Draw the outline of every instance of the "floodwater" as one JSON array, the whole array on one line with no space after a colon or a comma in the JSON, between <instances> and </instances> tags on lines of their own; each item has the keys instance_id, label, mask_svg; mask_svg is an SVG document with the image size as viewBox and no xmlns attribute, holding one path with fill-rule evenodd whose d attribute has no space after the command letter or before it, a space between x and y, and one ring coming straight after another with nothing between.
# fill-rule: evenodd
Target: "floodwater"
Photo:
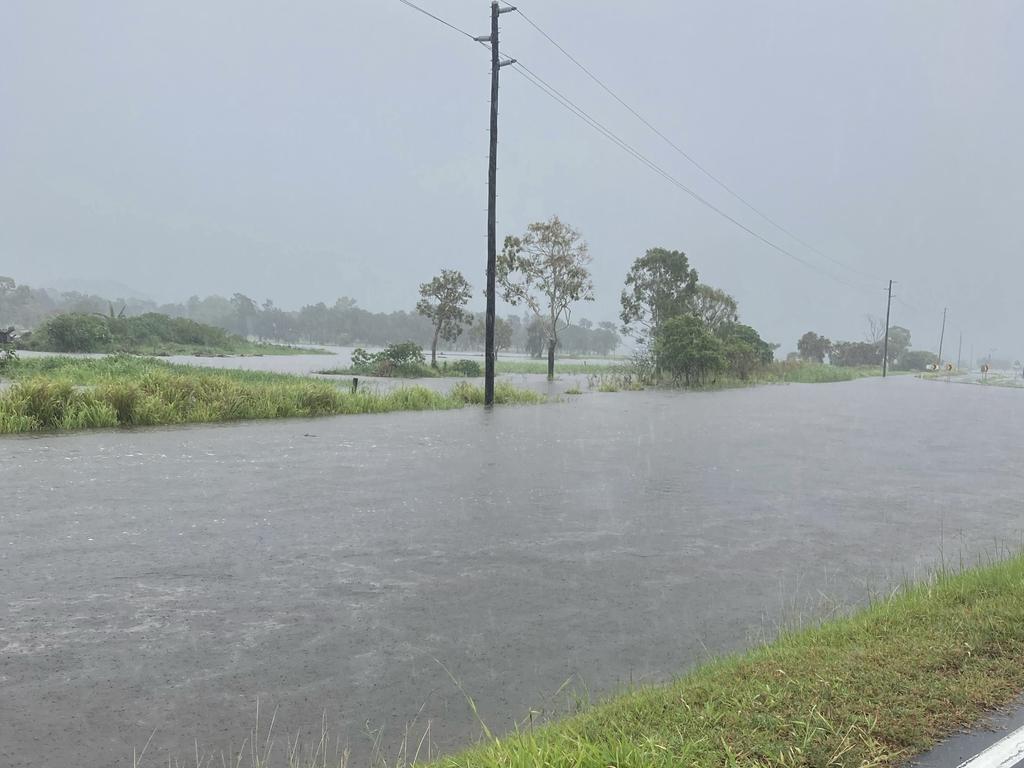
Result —
<instances>
[{"instance_id":1,"label":"floodwater","mask_svg":"<svg viewBox=\"0 0 1024 768\"><path fill-rule=\"evenodd\" d=\"M629 685L664 680L708 657L770 636L779 624L854 603L945 561L954 563L1021 543L1022 529L1024 398L1018 389L960 386L896 377L823 385L772 386L714 393L590 393L545 406L367 416L7 438L0 447L0 766L78 765L126 766L155 730L146 761L189 760L196 742L209 754L236 747L250 734L258 696L265 727L276 708L278 739L319 731L322 715L362 766L377 728L386 754L393 756L406 724L416 719L413 742L428 721L433 745L448 751L478 736L480 728L446 668L476 702L482 719L497 732L555 704L552 696L565 681L596 696Z\"/></svg>"}]
</instances>

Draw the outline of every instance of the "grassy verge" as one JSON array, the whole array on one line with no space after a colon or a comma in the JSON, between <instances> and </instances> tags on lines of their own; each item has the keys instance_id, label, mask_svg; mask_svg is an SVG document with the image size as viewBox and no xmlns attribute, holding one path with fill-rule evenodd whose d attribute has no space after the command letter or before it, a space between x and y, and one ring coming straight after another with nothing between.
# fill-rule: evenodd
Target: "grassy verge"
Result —
<instances>
[{"instance_id":1,"label":"grassy verge","mask_svg":"<svg viewBox=\"0 0 1024 768\"><path fill-rule=\"evenodd\" d=\"M705 666L669 685L646 688L610 699L583 714L530 731L488 739L480 747L434 762L435 768L512 768L520 766L592 768L639 766L708 768L729 766L836 767L899 766L957 728L976 723L987 710L1008 703L1024 686L1024 558L956 574L945 573L844 619L832 621L814 629L788 634L766 647Z\"/></svg>"},{"instance_id":2,"label":"grassy verge","mask_svg":"<svg viewBox=\"0 0 1024 768\"><path fill-rule=\"evenodd\" d=\"M388 412L402 410L431 410L452 409L483 402L483 389L463 382L444 394L417 386L380 393L365 390L354 394L329 383L296 376L245 371L203 369L143 358L115 356L95 359L56 357L15 361L6 368L4 375L14 380L14 384L0 391L0 434L126 426L163 425L257 419ZM543 402L543 395L499 383L494 395L498 404L525 404Z\"/></svg>"}]
</instances>

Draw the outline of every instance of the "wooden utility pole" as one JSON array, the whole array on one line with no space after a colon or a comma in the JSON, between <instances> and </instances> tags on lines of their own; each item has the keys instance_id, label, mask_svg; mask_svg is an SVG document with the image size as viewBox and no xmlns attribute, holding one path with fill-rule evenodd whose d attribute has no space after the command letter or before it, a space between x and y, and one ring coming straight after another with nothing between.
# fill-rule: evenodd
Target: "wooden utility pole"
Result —
<instances>
[{"instance_id":1,"label":"wooden utility pole","mask_svg":"<svg viewBox=\"0 0 1024 768\"><path fill-rule=\"evenodd\" d=\"M958 372L961 365L962 341L962 332L960 332L959 337L958 351L957 362L956 366Z\"/></svg>"},{"instance_id":2,"label":"wooden utility pole","mask_svg":"<svg viewBox=\"0 0 1024 768\"><path fill-rule=\"evenodd\" d=\"M942 366L942 352L947 312L948 308L944 308L942 326L940 337L940 341L938 355L938 363L940 370Z\"/></svg>"},{"instance_id":3,"label":"wooden utility pole","mask_svg":"<svg viewBox=\"0 0 1024 768\"><path fill-rule=\"evenodd\" d=\"M883 354L883 363L882 378L886 377L887 373L887 361L889 334L890 312L891 308L892 290L893 281L889 280L888 294L884 341Z\"/></svg>"},{"instance_id":4,"label":"wooden utility pole","mask_svg":"<svg viewBox=\"0 0 1024 768\"><path fill-rule=\"evenodd\" d=\"M495 366L496 357L494 340L496 301L496 203L498 107L499 73L501 67L514 63L514 60L501 61L499 57L499 14L517 10L513 7L500 8L496 0L491 1L491 35L474 38L490 45L491 55L490 142L488 176L488 244L486 276L485 355L485 383L484 406L493 406Z\"/></svg>"}]
</instances>

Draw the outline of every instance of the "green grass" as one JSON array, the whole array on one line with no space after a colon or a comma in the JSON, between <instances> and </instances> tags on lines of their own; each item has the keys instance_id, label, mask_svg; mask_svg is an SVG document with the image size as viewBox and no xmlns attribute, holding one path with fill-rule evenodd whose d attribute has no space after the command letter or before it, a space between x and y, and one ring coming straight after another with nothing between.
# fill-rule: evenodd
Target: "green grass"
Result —
<instances>
[{"instance_id":1,"label":"green grass","mask_svg":"<svg viewBox=\"0 0 1024 768\"><path fill-rule=\"evenodd\" d=\"M1009 703L1024 687L1024 557L958 574L941 573L927 583L907 589L851 616L809 630L788 633L765 647L706 665L672 683L618 695L579 715L541 727L485 740L480 746L432 763L437 768L607 768L687 766L693 768L751 766L784 768L898 766L957 729L977 723L987 710Z\"/></svg>"},{"instance_id":2,"label":"green grass","mask_svg":"<svg viewBox=\"0 0 1024 768\"><path fill-rule=\"evenodd\" d=\"M483 403L483 389L464 382L444 394L421 387L407 387L383 393L365 390L354 394L331 383L296 376L246 371L206 369L126 356L90 359L54 357L16 361L4 373L15 382L12 387L0 390L0 434L129 426L147 426L257 419L391 412L402 410L443 410ZM542 395L501 383L495 389L496 404L532 404L546 401Z\"/></svg>"},{"instance_id":3,"label":"green grass","mask_svg":"<svg viewBox=\"0 0 1024 768\"><path fill-rule=\"evenodd\" d=\"M758 375L762 380L798 383L827 383L843 381L849 381L862 378L880 376L881 372L880 367L874 366L843 367L823 364L805 363L792 364L788 363L774 363L766 369L765 373Z\"/></svg>"}]
</instances>

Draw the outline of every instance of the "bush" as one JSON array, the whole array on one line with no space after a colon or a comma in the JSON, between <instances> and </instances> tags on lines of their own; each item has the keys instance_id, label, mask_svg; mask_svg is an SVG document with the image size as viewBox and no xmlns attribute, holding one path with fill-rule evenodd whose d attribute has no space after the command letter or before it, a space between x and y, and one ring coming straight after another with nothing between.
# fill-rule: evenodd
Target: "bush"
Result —
<instances>
[{"instance_id":1,"label":"bush","mask_svg":"<svg viewBox=\"0 0 1024 768\"><path fill-rule=\"evenodd\" d=\"M928 365L933 365L938 363L938 357L933 353L923 350L916 350L904 353L898 361L898 368L902 370L919 371L923 371L928 370Z\"/></svg>"},{"instance_id":2,"label":"bush","mask_svg":"<svg viewBox=\"0 0 1024 768\"><path fill-rule=\"evenodd\" d=\"M707 374L717 372L725 366L722 341L711 333L701 319L687 315L670 318L659 329L655 339L654 352L658 367L669 374L677 381L684 380L686 384L701 383L706 379Z\"/></svg>"},{"instance_id":3,"label":"bush","mask_svg":"<svg viewBox=\"0 0 1024 768\"><path fill-rule=\"evenodd\" d=\"M454 375L459 375L467 377L479 377L483 375L483 371L481 365L476 361L463 359L454 362L447 367L447 371Z\"/></svg>"},{"instance_id":4,"label":"bush","mask_svg":"<svg viewBox=\"0 0 1024 768\"><path fill-rule=\"evenodd\" d=\"M47 320L33 336L33 347L56 352L107 352L112 348L113 340L108 320L97 316L82 314L62 314Z\"/></svg>"},{"instance_id":5,"label":"bush","mask_svg":"<svg viewBox=\"0 0 1024 768\"><path fill-rule=\"evenodd\" d=\"M186 318L175 318L159 313L148 313L134 317L103 316L90 314L68 313L51 318L41 325L30 338L27 334L21 341L25 348L56 352L112 352L117 351L138 353L167 352L208 352L228 354L253 350L254 345L221 329L199 323Z\"/></svg>"},{"instance_id":6,"label":"bush","mask_svg":"<svg viewBox=\"0 0 1024 768\"><path fill-rule=\"evenodd\" d=\"M729 369L742 380L746 380L758 369L773 362L774 352L773 346L762 340L755 329L750 326L736 323L725 326L720 333L724 346L724 356Z\"/></svg>"},{"instance_id":7,"label":"bush","mask_svg":"<svg viewBox=\"0 0 1024 768\"><path fill-rule=\"evenodd\" d=\"M379 353L370 353L360 347L352 352L351 372L367 375L385 377L402 377L433 376L438 375L431 369L427 368L422 348L414 342L404 342L390 345Z\"/></svg>"}]
</instances>

